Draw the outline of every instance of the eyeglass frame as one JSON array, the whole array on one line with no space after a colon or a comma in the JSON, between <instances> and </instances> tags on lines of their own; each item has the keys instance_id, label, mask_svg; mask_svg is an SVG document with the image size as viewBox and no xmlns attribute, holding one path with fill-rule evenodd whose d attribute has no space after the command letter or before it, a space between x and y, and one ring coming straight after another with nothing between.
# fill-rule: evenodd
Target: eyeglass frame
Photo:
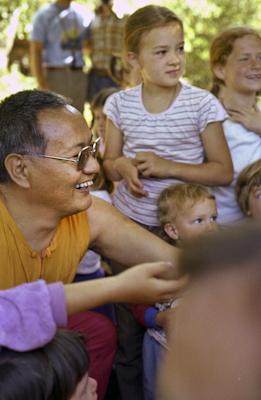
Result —
<instances>
[{"instance_id":1,"label":"eyeglass frame","mask_svg":"<svg viewBox=\"0 0 261 400\"><path fill-rule=\"evenodd\" d=\"M90 156L90 155L95 158L97 158L98 154L99 143L101 139L99 136L97 139L92 142L87 146L83 147L79 152L77 156L77 157L72 158L60 156L54 156L42 154L24 154L26 155L51 159L59 160L64 161L68 161L73 162L77 164L77 168L78 170L82 170L86 164ZM83 151L89 150L88 155L84 160L82 167L81 165L80 160L83 152Z\"/></svg>"}]
</instances>

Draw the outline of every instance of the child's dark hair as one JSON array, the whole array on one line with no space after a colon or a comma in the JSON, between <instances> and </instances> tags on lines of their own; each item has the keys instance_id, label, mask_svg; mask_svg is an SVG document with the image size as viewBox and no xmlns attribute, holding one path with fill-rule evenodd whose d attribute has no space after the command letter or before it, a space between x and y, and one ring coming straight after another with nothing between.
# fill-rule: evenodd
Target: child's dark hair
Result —
<instances>
[{"instance_id":1,"label":"child's dark hair","mask_svg":"<svg viewBox=\"0 0 261 400\"><path fill-rule=\"evenodd\" d=\"M91 129L93 126L95 117L94 116L94 110L98 108L103 108L104 105L108 97L113 94L119 90L115 87L108 87L110 88L105 88L101 90L96 94L91 103L91 110L92 114Z\"/></svg>"},{"instance_id":2,"label":"child's dark hair","mask_svg":"<svg viewBox=\"0 0 261 400\"><path fill-rule=\"evenodd\" d=\"M62 330L57 332L53 340L45 346L41 348L26 352L18 352L5 348L1 348L0 353L0 399L9 400L26 400L30 399L37 400L69 400L73 394L77 385L89 369L89 357L86 348L85 342L82 336L75 332Z\"/></svg>"}]
</instances>

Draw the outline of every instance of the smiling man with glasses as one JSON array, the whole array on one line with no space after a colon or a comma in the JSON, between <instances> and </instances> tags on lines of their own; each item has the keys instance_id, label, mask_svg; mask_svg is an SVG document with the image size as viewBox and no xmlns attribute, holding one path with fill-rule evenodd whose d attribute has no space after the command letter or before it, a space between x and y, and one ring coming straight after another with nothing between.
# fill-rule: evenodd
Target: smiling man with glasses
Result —
<instances>
[{"instance_id":1,"label":"smiling man with glasses","mask_svg":"<svg viewBox=\"0 0 261 400\"><path fill-rule=\"evenodd\" d=\"M99 199L91 199L90 188L99 168L96 158L98 150L98 140L94 140L83 116L62 97L53 93L36 90L16 93L0 103L0 290L44 278L48 283L60 281L66 284L73 281L78 265L90 246L108 258L127 266L154 261L165 261L144 267L144 275L137 271L137 277L118 288L116 277L111 280L107 278L89 282L91 288L97 288L97 294L107 302L151 302L168 297L182 284L178 280L169 282L158 277L163 273L171 273L174 277L176 272L167 261L176 262L177 250L129 220L108 204ZM85 332L91 357L90 375L98 381L98 400L104 398L116 348L116 335L114 326L108 318L92 311L74 315L69 321L69 328Z\"/></svg>"}]
</instances>

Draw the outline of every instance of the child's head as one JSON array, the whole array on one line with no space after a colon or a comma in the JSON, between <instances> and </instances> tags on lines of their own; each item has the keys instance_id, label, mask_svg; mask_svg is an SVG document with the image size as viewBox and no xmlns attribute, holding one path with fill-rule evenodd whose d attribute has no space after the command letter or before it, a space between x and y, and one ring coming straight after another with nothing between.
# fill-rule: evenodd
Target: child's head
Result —
<instances>
[{"instance_id":1,"label":"child's head","mask_svg":"<svg viewBox=\"0 0 261 400\"><path fill-rule=\"evenodd\" d=\"M89 358L84 340L79 334L69 331L58 331L53 340L43 347L26 352L18 352L5 348L1 348L0 359L0 398L7 400L26 400L30 399L39 400L96 400L96 383L93 379L88 377L89 362Z\"/></svg>"},{"instance_id":2,"label":"child's head","mask_svg":"<svg viewBox=\"0 0 261 400\"><path fill-rule=\"evenodd\" d=\"M165 7L153 5L149 5L139 9L127 18L124 37L125 50L128 61L132 66L138 64L141 70L142 76L144 81L149 73L151 68L155 68L159 77L163 73L165 79L169 79L180 78L184 71L185 60L184 59L184 49L183 26L182 22L173 11Z\"/></svg>"},{"instance_id":3,"label":"child's head","mask_svg":"<svg viewBox=\"0 0 261 400\"><path fill-rule=\"evenodd\" d=\"M238 177L235 188L236 192L237 200L242 211L246 216L250 216L256 219L261 219L261 160L258 160L243 169Z\"/></svg>"},{"instance_id":4,"label":"child's head","mask_svg":"<svg viewBox=\"0 0 261 400\"><path fill-rule=\"evenodd\" d=\"M215 198L207 188L199 184L183 183L174 185L170 186L162 191L158 200L158 208L160 224L162 228L169 238L175 240L180 246L186 241L192 238L207 232L217 230L217 210Z\"/></svg>"},{"instance_id":5,"label":"child's head","mask_svg":"<svg viewBox=\"0 0 261 400\"><path fill-rule=\"evenodd\" d=\"M104 142L105 138L105 134L106 116L103 111L103 108L106 101L109 96L118 91L118 89L114 87L109 87L111 88L106 88L99 91L92 101L91 106L92 117L91 128L95 134L96 136L101 137Z\"/></svg>"},{"instance_id":6,"label":"child's head","mask_svg":"<svg viewBox=\"0 0 261 400\"><path fill-rule=\"evenodd\" d=\"M239 90L251 90L256 92L260 90L261 84L260 77L255 77L254 72L258 63L260 69L261 61L261 37L259 33L250 27L234 27L224 31L217 36L212 43L210 49L210 64L213 77L212 92L217 96L219 95L222 86L230 87Z\"/></svg>"}]
</instances>

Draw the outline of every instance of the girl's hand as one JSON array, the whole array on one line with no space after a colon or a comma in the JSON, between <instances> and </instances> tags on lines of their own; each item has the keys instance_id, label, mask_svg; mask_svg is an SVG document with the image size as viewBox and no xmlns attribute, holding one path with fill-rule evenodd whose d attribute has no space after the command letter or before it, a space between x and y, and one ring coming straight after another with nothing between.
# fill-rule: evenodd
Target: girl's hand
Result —
<instances>
[{"instance_id":1,"label":"girl's hand","mask_svg":"<svg viewBox=\"0 0 261 400\"><path fill-rule=\"evenodd\" d=\"M135 160L134 160L137 167L138 172L144 177L152 177L165 178L169 175L167 175L168 165L168 160L164 159L152 152L137 152L136 155Z\"/></svg>"},{"instance_id":2,"label":"girl's hand","mask_svg":"<svg viewBox=\"0 0 261 400\"><path fill-rule=\"evenodd\" d=\"M255 132L261 135L261 112L259 111L248 109L243 109L239 110L234 108L230 110L228 107L227 111L231 119L235 122L241 123L245 128L253 132Z\"/></svg>"},{"instance_id":3,"label":"girl's hand","mask_svg":"<svg viewBox=\"0 0 261 400\"><path fill-rule=\"evenodd\" d=\"M141 197L146 196L149 194L144 190L143 185L138 176L138 170L133 160L126 157L121 157L116 160L115 161L115 168L117 171L127 183L130 193L136 197Z\"/></svg>"}]
</instances>

